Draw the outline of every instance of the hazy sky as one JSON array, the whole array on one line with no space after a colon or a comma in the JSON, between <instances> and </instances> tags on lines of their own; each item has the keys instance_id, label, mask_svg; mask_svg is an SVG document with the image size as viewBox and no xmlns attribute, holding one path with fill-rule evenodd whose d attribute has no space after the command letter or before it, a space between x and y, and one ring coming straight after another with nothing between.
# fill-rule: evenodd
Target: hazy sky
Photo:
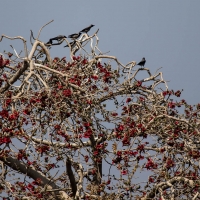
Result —
<instances>
[{"instance_id":1,"label":"hazy sky","mask_svg":"<svg viewBox=\"0 0 200 200\"><path fill-rule=\"evenodd\" d=\"M200 0L167 0L163 1L157 0L128 0L124 1L118 0L105 0L97 1L93 0L77 1L76 0L70 1L69 0L63 1L43 0L37 1L23 0L17 1L15 0L1 1L0 12L0 34L6 34L10 36L15 36L19 35L25 37L29 42L30 33L30 29L33 29L35 36L41 26L53 19L55 21L45 28L42 33L40 39L46 43L50 37L54 37L60 34L68 35L79 31L90 24L95 24L95 27L89 33L93 33L99 28L100 49L104 52L110 51L110 55L117 56L121 62L125 64L134 60L138 62L143 57L147 59L146 67L151 69L153 74L160 66L165 79L170 81L169 84L170 89L184 89L182 98L184 98L192 104L200 102L200 80L199 76L200 70L200 11ZM61 45L52 48L52 56L61 56L68 55L68 50ZM13 51L9 46L13 42L6 40L0 43L0 53L4 50ZM14 42L14 47L20 51L22 47L19 42Z\"/></svg>"}]
</instances>

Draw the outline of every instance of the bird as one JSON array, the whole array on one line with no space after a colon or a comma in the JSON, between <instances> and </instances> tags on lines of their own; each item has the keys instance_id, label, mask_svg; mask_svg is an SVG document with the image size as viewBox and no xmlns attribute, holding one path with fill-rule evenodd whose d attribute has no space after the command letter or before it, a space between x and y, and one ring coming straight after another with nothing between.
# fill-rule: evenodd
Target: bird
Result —
<instances>
[{"instance_id":1,"label":"bird","mask_svg":"<svg viewBox=\"0 0 200 200\"><path fill-rule=\"evenodd\" d=\"M48 39L50 40L45 44L52 44L52 41L55 40L60 41L65 38L68 38L64 35L59 35L56 37Z\"/></svg>"},{"instance_id":2,"label":"bird","mask_svg":"<svg viewBox=\"0 0 200 200\"><path fill-rule=\"evenodd\" d=\"M143 65L143 68L146 62L145 58L143 56L142 60L136 65L140 65L142 67Z\"/></svg>"},{"instance_id":3,"label":"bird","mask_svg":"<svg viewBox=\"0 0 200 200\"><path fill-rule=\"evenodd\" d=\"M81 32L73 34L72 34L68 36L68 38L75 39L77 39L81 34Z\"/></svg>"},{"instance_id":4,"label":"bird","mask_svg":"<svg viewBox=\"0 0 200 200\"><path fill-rule=\"evenodd\" d=\"M69 43L72 49L75 45L76 43L76 42L75 40ZM63 47L69 47L68 44Z\"/></svg>"},{"instance_id":5,"label":"bird","mask_svg":"<svg viewBox=\"0 0 200 200\"><path fill-rule=\"evenodd\" d=\"M50 38L49 41L45 44L52 44L52 40Z\"/></svg>"},{"instance_id":6,"label":"bird","mask_svg":"<svg viewBox=\"0 0 200 200\"><path fill-rule=\"evenodd\" d=\"M94 26L96 25L92 25L91 23L91 25L85 28L81 31L79 32L83 32L88 33L86 32L90 31L90 29Z\"/></svg>"},{"instance_id":7,"label":"bird","mask_svg":"<svg viewBox=\"0 0 200 200\"><path fill-rule=\"evenodd\" d=\"M65 38L68 38L64 35L59 35L56 37L50 39L53 40L58 40L59 41Z\"/></svg>"}]
</instances>

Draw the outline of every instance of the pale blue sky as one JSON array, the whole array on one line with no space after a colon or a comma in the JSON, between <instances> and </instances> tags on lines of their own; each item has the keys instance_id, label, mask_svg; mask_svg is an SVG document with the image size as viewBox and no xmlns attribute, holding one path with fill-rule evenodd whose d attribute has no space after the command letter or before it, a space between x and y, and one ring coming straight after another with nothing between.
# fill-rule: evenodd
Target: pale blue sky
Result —
<instances>
[{"instance_id":1,"label":"pale blue sky","mask_svg":"<svg viewBox=\"0 0 200 200\"><path fill-rule=\"evenodd\" d=\"M133 60L139 62L143 56L147 59L146 66L154 72L159 68L164 67L160 70L164 73L164 78L170 81L169 85L171 89L184 89L182 98L184 98L192 104L200 102L200 77L199 79L200 65L200 4L200 0L178 0L180 1L168 0L163 1L157 0L128 0L124 1L116 0L105 0L97 1L91 0L79 1L75 0L71 1L35 0L37 1L23 0L18 1L14 0L1 2L0 11L0 34L6 34L10 36L22 35L29 41L30 29L36 34L42 25L53 19L56 20L45 28L42 33L40 39L47 42L49 38L54 37L60 34L68 35L79 31L90 24L96 24L90 33L92 33L99 27L100 49L104 52L110 51L110 55L116 56L125 64ZM61 45L52 48L52 56L63 56L68 54L68 50ZM13 51L9 46L12 42L4 40L0 45L0 53L4 50ZM22 49L16 41L14 46L18 50Z\"/></svg>"}]
</instances>

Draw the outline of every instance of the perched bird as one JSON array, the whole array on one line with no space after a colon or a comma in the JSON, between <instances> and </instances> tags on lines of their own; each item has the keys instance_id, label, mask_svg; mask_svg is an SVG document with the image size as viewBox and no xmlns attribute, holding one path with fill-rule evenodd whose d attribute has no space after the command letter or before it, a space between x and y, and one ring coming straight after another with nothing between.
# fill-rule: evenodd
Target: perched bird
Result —
<instances>
[{"instance_id":1,"label":"perched bird","mask_svg":"<svg viewBox=\"0 0 200 200\"><path fill-rule=\"evenodd\" d=\"M59 35L56 37L50 39L53 40L58 40L59 41L65 38L68 38L64 35Z\"/></svg>"},{"instance_id":2,"label":"perched bird","mask_svg":"<svg viewBox=\"0 0 200 200\"><path fill-rule=\"evenodd\" d=\"M143 65L143 68L146 62L145 58L143 56L142 60L136 65L140 65L142 67Z\"/></svg>"},{"instance_id":3,"label":"perched bird","mask_svg":"<svg viewBox=\"0 0 200 200\"><path fill-rule=\"evenodd\" d=\"M52 40L50 38L49 41L45 44L52 44Z\"/></svg>"},{"instance_id":4,"label":"perched bird","mask_svg":"<svg viewBox=\"0 0 200 200\"><path fill-rule=\"evenodd\" d=\"M76 42L75 40L69 43L73 49L74 45L75 47ZM65 46L63 47L69 47L68 44Z\"/></svg>"},{"instance_id":5,"label":"perched bird","mask_svg":"<svg viewBox=\"0 0 200 200\"><path fill-rule=\"evenodd\" d=\"M79 32L83 32L88 33L86 32L90 31L90 29L94 26L96 25L92 25L91 23L91 25L85 28L81 31Z\"/></svg>"},{"instance_id":6,"label":"perched bird","mask_svg":"<svg viewBox=\"0 0 200 200\"><path fill-rule=\"evenodd\" d=\"M59 35L56 37L48 39L50 40L45 44L52 44L52 41L55 40L60 41L65 38L68 38L64 35Z\"/></svg>"},{"instance_id":7,"label":"perched bird","mask_svg":"<svg viewBox=\"0 0 200 200\"><path fill-rule=\"evenodd\" d=\"M68 36L68 38L75 39L77 39L81 34L81 32L73 34L72 34Z\"/></svg>"}]
</instances>

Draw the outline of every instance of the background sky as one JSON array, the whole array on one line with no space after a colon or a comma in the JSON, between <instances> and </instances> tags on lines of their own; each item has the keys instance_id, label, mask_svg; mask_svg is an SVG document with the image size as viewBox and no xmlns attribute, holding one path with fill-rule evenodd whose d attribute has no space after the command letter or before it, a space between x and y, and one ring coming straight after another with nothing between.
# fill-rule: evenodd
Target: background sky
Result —
<instances>
[{"instance_id":1,"label":"background sky","mask_svg":"<svg viewBox=\"0 0 200 200\"><path fill-rule=\"evenodd\" d=\"M98 34L100 41L99 48L104 52L110 51L109 55L116 56L124 64L133 61L139 62L143 56L147 59L146 66L153 73L160 67L164 75L164 79L170 81L168 84L170 89L184 89L182 97L192 104L200 103L200 80L199 76L200 70L200 14L199 10L200 6L200 0L194 0L190 1L182 0L177 1L171 0L164 1L156 0L128 0L124 1L116 0L105 0L97 1L91 0L79 1L43 0L37 1L23 0L19 1L13 0L1 2L0 11L0 34L5 34L9 36L22 36L29 41L31 28L34 32L35 37L42 26L54 18L54 21L44 29L39 40L46 42L52 37L62 34L68 36L68 35L79 31L92 23L96 26L88 33L92 34L99 28L100 30ZM9 45L12 44L19 52L23 47L20 42L9 41L4 39L0 44L0 53L4 50L13 52ZM69 54L67 48L62 48L65 45L55 46L51 49L52 56L65 56Z\"/></svg>"}]
</instances>

